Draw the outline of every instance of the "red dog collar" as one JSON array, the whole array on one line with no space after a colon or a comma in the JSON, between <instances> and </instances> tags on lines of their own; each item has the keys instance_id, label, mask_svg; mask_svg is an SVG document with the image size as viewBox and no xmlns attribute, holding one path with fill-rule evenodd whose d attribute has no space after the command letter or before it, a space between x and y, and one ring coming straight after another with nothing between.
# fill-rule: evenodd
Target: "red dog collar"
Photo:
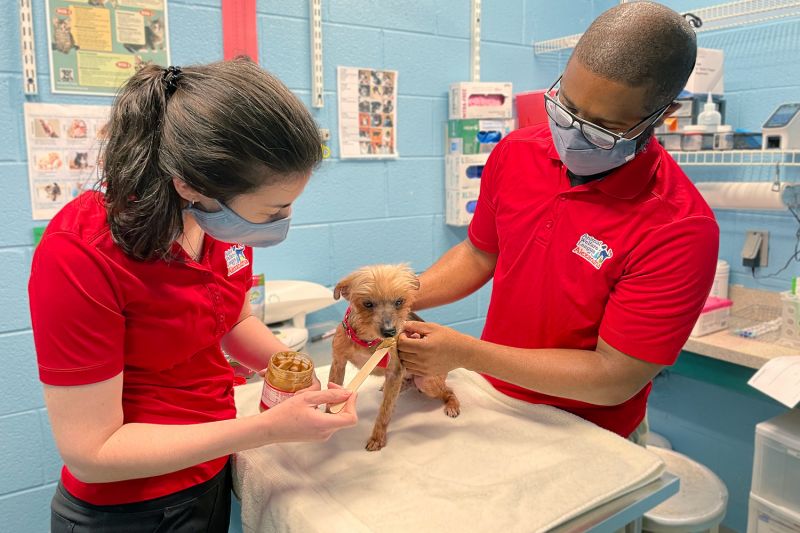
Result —
<instances>
[{"instance_id":1,"label":"red dog collar","mask_svg":"<svg viewBox=\"0 0 800 533\"><path fill-rule=\"evenodd\" d=\"M343 320L342 325L349 339L353 342L363 347L372 348L378 345L382 340L381 338L377 338L371 341L365 341L359 337L349 323L349 317L351 313L351 307L348 307ZM388 361L389 353L378 363L378 367L388 368Z\"/></svg>"},{"instance_id":2,"label":"red dog collar","mask_svg":"<svg viewBox=\"0 0 800 533\"><path fill-rule=\"evenodd\" d=\"M383 339L377 338L371 341L366 341L360 338L357 334L355 330L350 326L349 321L349 317L351 313L351 307L348 307L345 314L342 324L349 339L359 345L367 348L371 348L378 345Z\"/></svg>"}]
</instances>

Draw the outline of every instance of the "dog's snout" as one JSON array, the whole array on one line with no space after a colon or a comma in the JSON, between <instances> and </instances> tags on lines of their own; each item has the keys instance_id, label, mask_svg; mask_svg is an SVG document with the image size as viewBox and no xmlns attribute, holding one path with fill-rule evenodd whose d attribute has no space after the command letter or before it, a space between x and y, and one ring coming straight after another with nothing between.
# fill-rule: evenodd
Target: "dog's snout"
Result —
<instances>
[{"instance_id":1,"label":"dog's snout","mask_svg":"<svg viewBox=\"0 0 800 533\"><path fill-rule=\"evenodd\" d=\"M384 337L394 337L397 333L397 329L393 327L389 328L383 327L385 328L381 328L381 332Z\"/></svg>"}]
</instances>

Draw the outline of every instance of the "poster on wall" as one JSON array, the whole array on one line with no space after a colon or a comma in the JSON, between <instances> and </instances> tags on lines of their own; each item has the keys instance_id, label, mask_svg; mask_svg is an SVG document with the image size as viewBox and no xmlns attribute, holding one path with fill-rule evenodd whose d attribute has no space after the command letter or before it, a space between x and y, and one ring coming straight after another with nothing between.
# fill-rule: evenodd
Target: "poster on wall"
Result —
<instances>
[{"instance_id":1,"label":"poster on wall","mask_svg":"<svg viewBox=\"0 0 800 533\"><path fill-rule=\"evenodd\" d=\"M55 93L63 93L113 96L121 85L140 68L149 64L170 65L166 0L47 0L48 45L50 62L51 90Z\"/></svg>"},{"instance_id":2,"label":"poster on wall","mask_svg":"<svg viewBox=\"0 0 800 533\"><path fill-rule=\"evenodd\" d=\"M339 141L341 158L398 158L396 143L397 139L397 86L398 72L393 70L380 70L339 66L338 73Z\"/></svg>"},{"instance_id":3,"label":"poster on wall","mask_svg":"<svg viewBox=\"0 0 800 533\"><path fill-rule=\"evenodd\" d=\"M99 176L98 159L101 142L105 134L111 106L70 105L24 103L24 114L27 148L29 182L33 220L49 220L67 203L84 191L94 188Z\"/></svg>"}]
</instances>

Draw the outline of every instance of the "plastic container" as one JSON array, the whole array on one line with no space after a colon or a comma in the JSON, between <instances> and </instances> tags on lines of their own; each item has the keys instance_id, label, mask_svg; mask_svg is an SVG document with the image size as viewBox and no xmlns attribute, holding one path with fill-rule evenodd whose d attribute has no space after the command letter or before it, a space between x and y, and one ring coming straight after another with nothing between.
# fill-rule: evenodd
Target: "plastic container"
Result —
<instances>
[{"instance_id":1,"label":"plastic container","mask_svg":"<svg viewBox=\"0 0 800 533\"><path fill-rule=\"evenodd\" d=\"M714 281L709 296L719 298L727 299L729 291L729 282L730 268L728 263L723 260L718 260L716 270Z\"/></svg>"},{"instance_id":2,"label":"plastic container","mask_svg":"<svg viewBox=\"0 0 800 533\"><path fill-rule=\"evenodd\" d=\"M305 353L292 351L283 351L276 353L271 357L264 380L260 405L261 412L268 409L293 396L297 391L312 386L314 368L312 359Z\"/></svg>"},{"instance_id":3,"label":"plastic container","mask_svg":"<svg viewBox=\"0 0 800 533\"><path fill-rule=\"evenodd\" d=\"M719 125L713 139L713 146L714 150L732 150L734 146L734 136L733 127L729 125Z\"/></svg>"},{"instance_id":4,"label":"plastic container","mask_svg":"<svg viewBox=\"0 0 800 533\"><path fill-rule=\"evenodd\" d=\"M711 92L708 93L707 101L703 107L703 111L698 115L697 124L706 127L706 131L710 133L716 133L722 121L721 114L717 109L717 105L712 100L713 97Z\"/></svg>"},{"instance_id":5,"label":"plastic container","mask_svg":"<svg viewBox=\"0 0 800 533\"><path fill-rule=\"evenodd\" d=\"M699 151L708 148L704 148L709 144L705 139L706 137L711 138L707 134L707 128L703 125L688 125L683 128L681 140L681 149L684 151Z\"/></svg>"},{"instance_id":6,"label":"plastic container","mask_svg":"<svg viewBox=\"0 0 800 533\"><path fill-rule=\"evenodd\" d=\"M782 311L782 320L780 328L780 342L790 346L800 348L800 297L794 295L787 291L781 293Z\"/></svg>"},{"instance_id":7,"label":"plastic container","mask_svg":"<svg viewBox=\"0 0 800 533\"><path fill-rule=\"evenodd\" d=\"M730 313L733 302L727 299L710 296L707 300L701 313L696 323L691 332L690 336L697 337L713 333L722 330L727 329L730 317Z\"/></svg>"},{"instance_id":8,"label":"plastic container","mask_svg":"<svg viewBox=\"0 0 800 533\"><path fill-rule=\"evenodd\" d=\"M761 498L751 492L748 510L748 520L747 533L795 533L800 531L800 515L791 512L783 508L776 506Z\"/></svg>"},{"instance_id":9,"label":"plastic container","mask_svg":"<svg viewBox=\"0 0 800 533\"><path fill-rule=\"evenodd\" d=\"M756 427L754 461L751 493L771 504L800 515L800 410L792 410L755 426Z\"/></svg>"}]
</instances>

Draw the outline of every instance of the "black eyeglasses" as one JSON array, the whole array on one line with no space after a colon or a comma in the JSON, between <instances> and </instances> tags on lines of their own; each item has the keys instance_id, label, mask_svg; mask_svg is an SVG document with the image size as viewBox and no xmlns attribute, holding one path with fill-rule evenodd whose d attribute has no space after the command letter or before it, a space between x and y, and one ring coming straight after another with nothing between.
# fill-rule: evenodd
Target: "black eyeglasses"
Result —
<instances>
[{"instance_id":1,"label":"black eyeglasses","mask_svg":"<svg viewBox=\"0 0 800 533\"><path fill-rule=\"evenodd\" d=\"M546 112L559 128L568 129L577 123L580 130L588 142L601 149L610 150L621 140L635 140L646 131L646 127L638 134L629 139L624 137L646 123L648 127L659 119L669 107L669 103L643 119L627 131L620 133L615 133L583 119L579 117L562 106L557 99L558 91L553 92L554 88L558 85L563 76L562 74L544 95Z\"/></svg>"}]
</instances>

